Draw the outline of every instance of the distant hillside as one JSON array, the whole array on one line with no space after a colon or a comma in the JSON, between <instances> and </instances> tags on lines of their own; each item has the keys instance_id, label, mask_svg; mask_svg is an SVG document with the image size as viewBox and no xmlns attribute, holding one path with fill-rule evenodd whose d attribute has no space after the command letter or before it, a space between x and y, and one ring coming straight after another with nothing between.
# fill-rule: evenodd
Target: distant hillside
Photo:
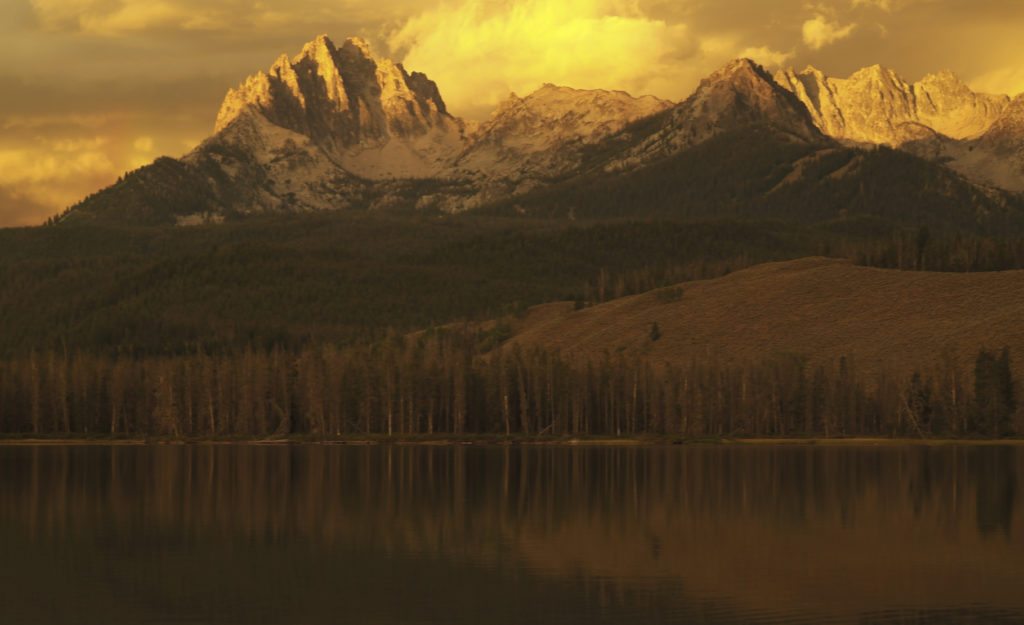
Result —
<instances>
[{"instance_id":1,"label":"distant hillside","mask_svg":"<svg viewBox=\"0 0 1024 625\"><path fill-rule=\"evenodd\" d=\"M926 375L942 363L945 353L954 354L963 370L970 371L979 348L998 349L1008 345L1012 358L1024 359L1024 271L958 274L886 270L856 266L846 261L818 257L756 266L716 279L681 284L575 311L571 303L555 303L533 308L515 332L512 341L521 345L552 348L582 359L600 360L604 352L640 356L655 364L670 363L680 367L711 359L721 364L753 362L779 355L803 356L812 364L831 364L848 355L862 374L874 375L883 372L903 378L918 370ZM651 340L652 324L657 325L661 338Z\"/></svg>"}]
</instances>

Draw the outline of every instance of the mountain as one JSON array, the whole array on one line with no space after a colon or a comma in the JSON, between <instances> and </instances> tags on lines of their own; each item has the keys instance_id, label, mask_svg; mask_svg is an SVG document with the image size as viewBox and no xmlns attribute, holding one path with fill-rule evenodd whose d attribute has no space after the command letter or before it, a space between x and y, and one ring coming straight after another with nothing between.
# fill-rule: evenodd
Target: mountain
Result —
<instances>
[{"instance_id":1,"label":"mountain","mask_svg":"<svg viewBox=\"0 0 1024 625\"><path fill-rule=\"evenodd\" d=\"M967 142L939 141L927 146L937 157L945 160L951 168L974 180L996 187L1020 193L1024 191L1024 95L1020 95L1010 102L998 119L977 139ZM922 146L913 146L920 150Z\"/></svg>"},{"instance_id":2,"label":"mountain","mask_svg":"<svg viewBox=\"0 0 1024 625\"><path fill-rule=\"evenodd\" d=\"M652 97L634 98L622 92L582 90L546 85L523 99L513 95L482 125L451 116L435 83L422 73L412 72L387 59L375 59L364 39L350 38L338 47L325 35L307 44L295 58L280 56L267 72L258 72L227 93L217 116L214 134L182 159L161 159L77 204L64 218L65 222L109 218L150 223L196 223L238 214L322 210L356 207L431 209L457 213L536 187L577 168L585 150L635 121L663 111L672 104Z\"/></svg>"},{"instance_id":3,"label":"mountain","mask_svg":"<svg viewBox=\"0 0 1024 625\"><path fill-rule=\"evenodd\" d=\"M365 40L352 37L338 48L324 35L305 46L294 60L282 55L267 73L259 72L228 93L218 114L215 132L223 132L240 118L256 117L308 138L333 161L349 172L369 178L420 177L436 173L464 141L465 124L449 115L436 85L420 72L407 73L403 66L387 59L375 60Z\"/></svg>"},{"instance_id":4,"label":"mountain","mask_svg":"<svg viewBox=\"0 0 1024 625\"><path fill-rule=\"evenodd\" d=\"M579 166L580 147L595 144L619 131L631 122L657 114L673 106L670 102L649 96L635 98L621 91L590 90L586 91L547 84L523 99L512 94L475 133L465 151L455 162L455 167L464 171L506 176L527 175L556 176Z\"/></svg>"},{"instance_id":5,"label":"mountain","mask_svg":"<svg viewBox=\"0 0 1024 625\"><path fill-rule=\"evenodd\" d=\"M825 134L839 140L856 143L883 144L894 147L936 132L953 139L968 139L980 136L996 121L1009 104L1008 96L974 93L949 70L927 76L917 83L910 84L893 71L877 65L859 70L847 79L831 78L811 66L798 74L791 69L777 72L775 78L778 84L795 94L806 107L815 125Z\"/></svg>"},{"instance_id":6,"label":"mountain","mask_svg":"<svg viewBox=\"0 0 1024 625\"><path fill-rule=\"evenodd\" d=\"M662 126L641 141L622 158L608 165L609 171L632 167L644 162L671 155L704 142L717 134L756 125L769 126L799 142L822 142L826 139L809 120L806 109L793 94L781 88L764 69L749 59L739 59L728 64L701 81L694 94L673 108Z\"/></svg>"},{"instance_id":7,"label":"mountain","mask_svg":"<svg viewBox=\"0 0 1024 625\"><path fill-rule=\"evenodd\" d=\"M677 154L709 139L718 134L757 125L770 127L779 133L799 142L822 142L826 139L810 121L802 104L792 93L781 88L764 69L749 58L741 58L734 61L700 82L693 94L671 110L663 124L637 142L619 158L614 159L604 168L608 171L630 169L655 160Z\"/></svg>"},{"instance_id":8,"label":"mountain","mask_svg":"<svg viewBox=\"0 0 1024 625\"><path fill-rule=\"evenodd\" d=\"M795 94L806 107L815 125L825 134L846 144L887 145L941 163L978 184L1018 193L1024 191L1024 102L1007 96L975 93L948 69L927 76L915 83L909 83L892 70L876 65L858 71L846 79L832 78L811 66L799 73L791 69L777 72L775 78L778 83Z\"/></svg>"},{"instance_id":9,"label":"mountain","mask_svg":"<svg viewBox=\"0 0 1024 625\"><path fill-rule=\"evenodd\" d=\"M947 71L910 84L881 66L867 68L842 81L812 69L771 74L749 59L734 60L704 79L688 99L674 104L648 96L637 98L618 91L580 90L548 84L523 98L513 94L483 123L466 122L450 114L438 86L425 75L372 55L366 41L348 38L340 47L322 35L291 58L284 56L228 92L218 113L214 134L182 159L161 159L74 206L60 221L68 223L95 220L190 224L247 214L357 209L454 213L483 209L566 216L648 214L707 218L720 216L822 219L861 214L881 215L900 223L989 229L1015 220L1016 201L994 187L1024 189L1024 134L1021 130L1021 103L973 92ZM921 159L848 151L874 145L895 145ZM973 190L959 173L986 187ZM596 188L607 191L606 197L593 197Z\"/></svg>"}]
</instances>

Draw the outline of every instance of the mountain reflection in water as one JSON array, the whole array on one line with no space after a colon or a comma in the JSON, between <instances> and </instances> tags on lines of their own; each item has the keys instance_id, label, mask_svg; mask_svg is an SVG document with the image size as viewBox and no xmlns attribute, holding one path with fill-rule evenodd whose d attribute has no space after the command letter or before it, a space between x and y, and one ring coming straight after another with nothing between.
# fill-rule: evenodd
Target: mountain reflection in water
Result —
<instances>
[{"instance_id":1,"label":"mountain reflection in water","mask_svg":"<svg viewBox=\"0 0 1024 625\"><path fill-rule=\"evenodd\" d=\"M1016 446L909 446L489 447L254 445L135 447L0 447L0 621L15 623L476 623L899 622L1024 622L1024 532L1018 488L1024 467Z\"/></svg>"}]
</instances>

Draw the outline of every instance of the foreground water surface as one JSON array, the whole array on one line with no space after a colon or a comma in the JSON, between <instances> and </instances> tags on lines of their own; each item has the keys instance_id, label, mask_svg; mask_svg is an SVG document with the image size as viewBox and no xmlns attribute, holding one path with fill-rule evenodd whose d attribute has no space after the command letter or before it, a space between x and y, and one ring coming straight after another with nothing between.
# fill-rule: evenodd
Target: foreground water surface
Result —
<instances>
[{"instance_id":1,"label":"foreground water surface","mask_svg":"<svg viewBox=\"0 0 1024 625\"><path fill-rule=\"evenodd\" d=\"M1021 493L1024 448L1009 446L921 446L471 447L206 445L117 447L0 447L0 623L282 623L885 623L1024 622L1024 524Z\"/></svg>"}]
</instances>

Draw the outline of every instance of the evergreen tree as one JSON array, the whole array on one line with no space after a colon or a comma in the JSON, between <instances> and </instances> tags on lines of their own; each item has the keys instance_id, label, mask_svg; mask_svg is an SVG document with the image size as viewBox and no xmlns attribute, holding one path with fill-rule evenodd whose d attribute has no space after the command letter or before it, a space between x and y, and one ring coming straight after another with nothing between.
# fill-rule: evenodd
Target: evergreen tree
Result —
<instances>
[{"instance_id":1,"label":"evergreen tree","mask_svg":"<svg viewBox=\"0 0 1024 625\"><path fill-rule=\"evenodd\" d=\"M1011 418L1016 406L1008 348L1004 347L998 356L984 348L980 350L975 362L975 403L974 420L976 430L980 433L996 437L1010 434L1012 429Z\"/></svg>"}]
</instances>

